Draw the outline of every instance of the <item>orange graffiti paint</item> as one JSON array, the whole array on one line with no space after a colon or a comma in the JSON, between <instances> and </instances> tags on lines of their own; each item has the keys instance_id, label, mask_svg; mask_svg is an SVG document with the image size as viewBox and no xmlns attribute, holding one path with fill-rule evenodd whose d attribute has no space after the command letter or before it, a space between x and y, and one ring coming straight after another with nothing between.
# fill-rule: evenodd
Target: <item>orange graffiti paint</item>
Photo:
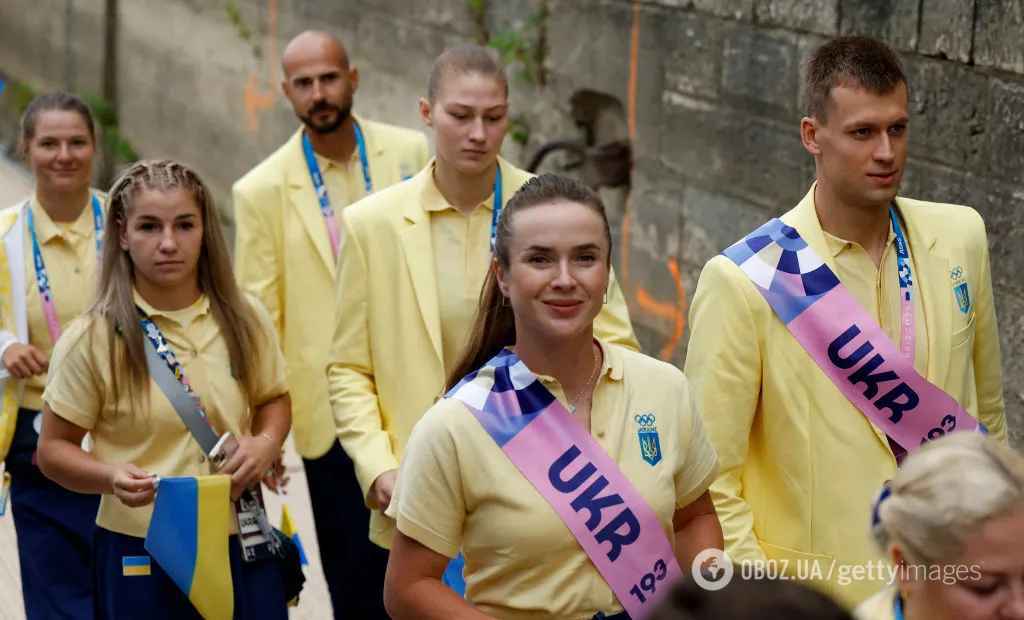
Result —
<instances>
[{"instance_id":1,"label":"orange graffiti paint","mask_svg":"<svg viewBox=\"0 0 1024 620\"><path fill-rule=\"evenodd\" d=\"M268 23L269 53L267 57L268 87L265 93L257 92L260 82L260 78L256 76L251 76L245 87L245 111L250 130L254 133L259 132L259 123L258 112L264 111L271 108L277 101L277 77L276 73L277 59L277 32L278 0L269 0Z\"/></svg>"},{"instance_id":2,"label":"orange graffiti paint","mask_svg":"<svg viewBox=\"0 0 1024 620\"><path fill-rule=\"evenodd\" d=\"M677 299L675 303L663 302L654 298L641 286L636 287L635 298L630 299L629 307L631 312L637 309L659 318L674 321L673 333L661 353L661 360L666 361L671 359L678 345L685 327L687 301L678 261L673 257L668 260L667 267L675 283ZM633 0L633 19L630 48L628 98L628 128L630 140L635 141L636 125L636 101L640 32L641 0ZM627 197L622 227L621 280L624 293L628 296L630 275L629 268L631 197Z\"/></svg>"}]
</instances>

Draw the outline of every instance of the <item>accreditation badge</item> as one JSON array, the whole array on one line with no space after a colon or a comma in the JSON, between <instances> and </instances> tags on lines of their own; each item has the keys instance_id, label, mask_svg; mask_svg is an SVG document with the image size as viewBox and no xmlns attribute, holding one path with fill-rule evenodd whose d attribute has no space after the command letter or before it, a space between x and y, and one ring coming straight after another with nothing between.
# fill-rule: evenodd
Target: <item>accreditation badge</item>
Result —
<instances>
[{"instance_id":1,"label":"accreditation badge","mask_svg":"<svg viewBox=\"0 0 1024 620\"><path fill-rule=\"evenodd\" d=\"M268 518L266 512L261 490L259 486L253 489L247 489L234 504L234 509L239 529L238 538L242 551L243 559L247 562L257 562L273 557L277 549L278 542Z\"/></svg>"}]
</instances>

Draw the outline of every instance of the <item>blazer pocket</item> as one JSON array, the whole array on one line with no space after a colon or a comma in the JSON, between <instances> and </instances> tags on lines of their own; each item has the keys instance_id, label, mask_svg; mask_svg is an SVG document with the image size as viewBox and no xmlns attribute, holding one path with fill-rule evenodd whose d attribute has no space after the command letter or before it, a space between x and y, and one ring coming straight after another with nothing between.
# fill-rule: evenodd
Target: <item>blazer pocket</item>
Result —
<instances>
[{"instance_id":1,"label":"blazer pocket","mask_svg":"<svg viewBox=\"0 0 1024 620\"><path fill-rule=\"evenodd\" d=\"M775 545L759 540L759 544L770 564L774 564L773 569L791 579L803 582L813 582L816 587L831 593L833 588L829 578L831 574L835 560L832 556L813 554Z\"/></svg>"},{"instance_id":2,"label":"blazer pocket","mask_svg":"<svg viewBox=\"0 0 1024 620\"><path fill-rule=\"evenodd\" d=\"M973 342L974 331L976 319L976 315L972 315L967 325L961 329L954 332L951 339L951 345L952 349L957 349Z\"/></svg>"}]
</instances>

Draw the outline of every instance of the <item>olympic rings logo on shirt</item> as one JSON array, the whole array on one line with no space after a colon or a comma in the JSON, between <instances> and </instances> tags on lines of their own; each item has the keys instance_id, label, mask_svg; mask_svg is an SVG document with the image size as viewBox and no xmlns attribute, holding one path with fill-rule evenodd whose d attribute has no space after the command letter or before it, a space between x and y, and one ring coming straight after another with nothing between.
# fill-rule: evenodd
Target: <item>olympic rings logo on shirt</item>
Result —
<instances>
[{"instance_id":1,"label":"olympic rings logo on shirt","mask_svg":"<svg viewBox=\"0 0 1024 620\"><path fill-rule=\"evenodd\" d=\"M637 414L634 418L636 423L641 426L649 427L654 426L656 419L654 414Z\"/></svg>"},{"instance_id":2,"label":"olympic rings logo on shirt","mask_svg":"<svg viewBox=\"0 0 1024 620\"><path fill-rule=\"evenodd\" d=\"M950 276L952 280L960 279L963 275L963 269L960 265L951 271Z\"/></svg>"}]
</instances>

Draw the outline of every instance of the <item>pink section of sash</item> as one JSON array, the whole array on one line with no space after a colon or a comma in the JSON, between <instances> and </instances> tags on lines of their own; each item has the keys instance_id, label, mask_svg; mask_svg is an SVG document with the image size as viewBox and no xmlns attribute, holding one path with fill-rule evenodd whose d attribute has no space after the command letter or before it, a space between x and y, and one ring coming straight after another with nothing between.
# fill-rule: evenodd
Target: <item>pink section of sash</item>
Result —
<instances>
[{"instance_id":1,"label":"pink section of sash","mask_svg":"<svg viewBox=\"0 0 1024 620\"><path fill-rule=\"evenodd\" d=\"M670 543L654 511L607 453L564 408L558 401L554 402L503 447L505 453L556 511L607 582L633 620L641 620L654 608L664 592L683 577ZM612 562L608 556L612 543L596 541L595 535L626 508L632 511L640 527L640 534L632 544L622 546L620 555ZM570 503L602 475L609 483L597 496L606 497L617 493L625 502L601 510L601 521L592 532L586 525L590 512L587 508L577 512ZM571 479L588 461L598 470L571 493L563 493L551 485L549 478L549 468L574 444L582 453L562 471L562 479ZM642 588L642 581L649 573L655 576L647 580L654 585L654 592ZM642 602L632 591L638 589L646 600ZM660 559L665 568L655 568Z\"/></svg>"},{"instance_id":2,"label":"pink section of sash","mask_svg":"<svg viewBox=\"0 0 1024 620\"><path fill-rule=\"evenodd\" d=\"M833 289L788 324L789 330L818 365L851 401L860 410L890 437L909 452L916 450L925 440L934 439L950 431L979 430L979 423L953 398L917 373L911 360L903 354L845 288L840 285ZM879 409L875 404L902 381L920 397L917 406L904 412L896 424L890 420L891 412L888 408ZM847 370L836 367L829 358L828 351L830 344L854 324L861 332L838 352L841 357L848 357L868 340L874 349ZM878 383L878 391L871 400L864 395L866 383L853 384L848 378L877 354L885 360L870 373L876 375L889 370L900 378Z\"/></svg>"},{"instance_id":3,"label":"pink section of sash","mask_svg":"<svg viewBox=\"0 0 1024 620\"><path fill-rule=\"evenodd\" d=\"M48 299L44 296L40 294L40 298L52 344L56 344L62 332L55 307L52 299Z\"/></svg>"},{"instance_id":4,"label":"pink section of sash","mask_svg":"<svg viewBox=\"0 0 1024 620\"><path fill-rule=\"evenodd\" d=\"M339 256L340 244L340 232L335 215L333 212L329 215L325 215L325 222L330 238L334 258L336 262Z\"/></svg>"}]
</instances>

